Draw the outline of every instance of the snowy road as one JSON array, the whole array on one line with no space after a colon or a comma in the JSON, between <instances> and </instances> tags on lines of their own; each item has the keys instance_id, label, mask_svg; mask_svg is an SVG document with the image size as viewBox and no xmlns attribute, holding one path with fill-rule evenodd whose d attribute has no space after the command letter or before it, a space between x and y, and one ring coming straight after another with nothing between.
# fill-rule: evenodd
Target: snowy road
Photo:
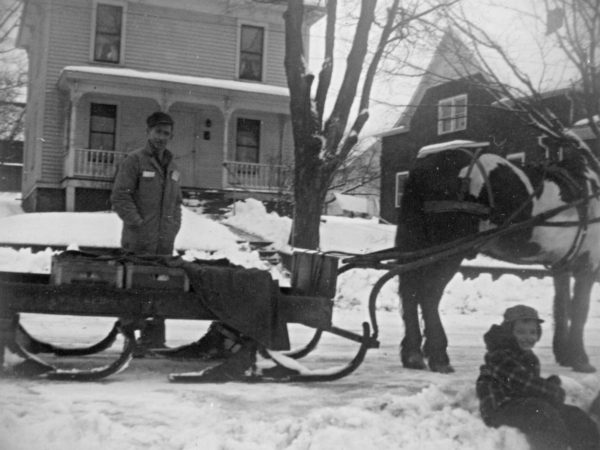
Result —
<instances>
[{"instance_id":1,"label":"snowy road","mask_svg":"<svg viewBox=\"0 0 600 450\"><path fill-rule=\"evenodd\" d=\"M386 449L431 450L518 450L527 448L522 434L507 428L496 430L485 427L479 416L474 384L484 352L482 336L492 323L498 323L505 308L521 302L537 308L544 320L544 334L536 350L542 362L543 374L560 373L569 401L586 408L600 389L598 374L578 374L554 364L551 350L553 289L551 279L523 281L507 274L494 281L487 275L465 281L457 275L447 287L440 308L450 343L449 352L456 372L450 375L402 369L397 350L403 331L398 310L397 285L393 280L384 287L378 300L381 349L368 351L364 364L354 373L338 382L311 384L169 384L167 373L198 369L192 364L174 363L161 360L134 360L126 371L98 383L53 382L42 380L0 379L0 450L245 450ZM50 213L10 218L0 226L0 241L6 241L22 230L24 239L67 244L107 246L118 241L118 227L105 226L112 220L108 214ZM393 246L394 227L370 221L329 217L322 225L321 234L325 250L372 251ZM74 345L98 341L112 327L111 319L38 316L25 316L23 321L31 333L55 343ZM236 245L235 238L227 228L202 217L185 214L186 226L180 241L207 250L214 248L237 264L256 268L264 264L256 254ZM364 303L379 274L369 270L352 271L339 277L334 325L359 331L364 314ZM267 215L261 203L246 203L229 222L256 234L258 230L274 242L287 242L289 219ZM343 364L355 354L357 344L329 335L306 360L306 366L315 368ZM0 248L1 270L48 273L51 251L37 253ZM600 369L600 283L593 290L585 340L592 363ZM188 321L168 321L167 338L172 346L196 340L208 324ZM312 334L309 329L292 329L292 341L297 344L305 344ZM4 209L0 195L0 217L16 213Z\"/></svg>"},{"instance_id":2,"label":"snowy road","mask_svg":"<svg viewBox=\"0 0 600 450\"><path fill-rule=\"evenodd\" d=\"M485 428L478 417L474 383L483 352L481 335L499 316L493 311L462 314L450 299L444 318L450 338L450 355L457 373L448 375L406 370L401 367L397 354L402 329L397 311L379 311L382 348L369 351L363 365L352 375L332 383L298 384L257 384L186 385L171 384L166 380L167 372L194 370L196 365L148 359L134 360L126 371L102 382L92 383L75 383L5 379L0 382L0 449L69 449L338 449L517 449L526 447L521 435L510 429L493 430ZM32 316L24 317L24 322L32 333L51 338L56 343L90 342L99 339L110 327L110 319ZM572 401L579 404L588 402L600 386L597 375L578 374L554 364L550 349L551 333L548 326L538 348L545 372L561 374ZM339 365L354 354L355 344L328 335L306 360L306 366ZM178 345L197 338L206 324L189 321L168 321L168 340L171 345ZM600 298L593 303L586 339L593 364L600 366ZM358 330L364 314L358 309L336 311L334 319L337 325ZM311 335L310 329L295 327L291 330L294 343L305 343ZM496 305L500 314L505 305Z\"/></svg>"}]
</instances>

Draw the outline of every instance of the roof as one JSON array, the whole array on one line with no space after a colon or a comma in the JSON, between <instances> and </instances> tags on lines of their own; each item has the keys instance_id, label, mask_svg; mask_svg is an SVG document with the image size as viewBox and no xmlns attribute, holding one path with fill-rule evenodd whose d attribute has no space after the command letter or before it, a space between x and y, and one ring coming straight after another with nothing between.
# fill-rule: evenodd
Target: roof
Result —
<instances>
[{"instance_id":1,"label":"roof","mask_svg":"<svg viewBox=\"0 0 600 450\"><path fill-rule=\"evenodd\" d=\"M379 138L405 133L409 131L409 127L402 125L397 127L373 135L376 137Z\"/></svg>"},{"instance_id":2,"label":"roof","mask_svg":"<svg viewBox=\"0 0 600 450\"><path fill-rule=\"evenodd\" d=\"M409 106L405 109L396 123L393 129L386 132L386 136L409 131L409 125L416 108L421 102L426 92L431 88L449 81L463 78L470 75L483 74L486 72L479 66L475 57L468 47L451 30L447 30L444 34L437 47L427 68L409 102Z\"/></svg>"},{"instance_id":3,"label":"roof","mask_svg":"<svg viewBox=\"0 0 600 450\"><path fill-rule=\"evenodd\" d=\"M110 78L114 81L130 81L136 83L143 79L149 83L167 83L191 86L206 87L219 90L262 94L285 98L289 98L289 89L285 87L231 80L200 77L122 68L93 66L67 66L62 69L59 80L59 86L65 88L69 81L86 80L98 80Z\"/></svg>"}]
</instances>

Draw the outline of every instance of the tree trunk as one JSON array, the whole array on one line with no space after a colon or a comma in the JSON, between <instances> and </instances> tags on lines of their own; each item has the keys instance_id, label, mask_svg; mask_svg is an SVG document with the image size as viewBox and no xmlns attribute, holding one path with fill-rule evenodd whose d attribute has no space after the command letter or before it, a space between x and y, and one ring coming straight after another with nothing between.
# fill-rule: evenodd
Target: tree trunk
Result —
<instances>
[{"instance_id":1,"label":"tree trunk","mask_svg":"<svg viewBox=\"0 0 600 450\"><path fill-rule=\"evenodd\" d=\"M325 197L327 189L320 187L316 182L296 188L295 199L293 225L291 240L291 245L295 247L314 250L319 248L320 240L320 219Z\"/></svg>"},{"instance_id":2,"label":"tree trunk","mask_svg":"<svg viewBox=\"0 0 600 450\"><path fill-rule=\"evenodd\" d=\"M319 236L320 218L327 193L329 182L328 172L317 157L318 152L314 149L296 152L296 156L294 192L294 203L293 226L290 244L295 247L314 250L319 248L320 240ZM316 145L315 140L311 144Z\"/></svg>"}]
</instances>

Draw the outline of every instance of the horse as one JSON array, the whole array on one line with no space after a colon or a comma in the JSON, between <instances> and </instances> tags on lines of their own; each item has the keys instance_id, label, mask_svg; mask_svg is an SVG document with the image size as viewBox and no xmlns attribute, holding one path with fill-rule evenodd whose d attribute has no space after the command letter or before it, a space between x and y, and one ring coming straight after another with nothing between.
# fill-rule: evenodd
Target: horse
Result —
<instances>
[{"instance_id":1,"label":"horse","mask_svg":"<svg viewBox=\"0 0 600 450\"><path fill-rule=\"evenodd\" d=\"M600 273L600 164L586 144L574 135L563 132L559 140L561 159L540 164L517 166L505 158L472 141L426 146L419 152L406 180L400 206L395 248L401 254L424 254L433 249L432 262L399 272L399 287L405 331L400 350L401 363L407 368L430 370L443 373L453 372L447 352L448 341L438 309L446 285L458 271L462 261L480 253L498 259L520 264L542 264L548 267L554 279L555 294L553 311L555 324L553 351L557 362L580 372L595 372L584 349L584 325L588 315L591 290ZM422 335L418 315L420 307L425 328ZM574 278L573 296L570 288Z\"/></svg>"}]
</instances>

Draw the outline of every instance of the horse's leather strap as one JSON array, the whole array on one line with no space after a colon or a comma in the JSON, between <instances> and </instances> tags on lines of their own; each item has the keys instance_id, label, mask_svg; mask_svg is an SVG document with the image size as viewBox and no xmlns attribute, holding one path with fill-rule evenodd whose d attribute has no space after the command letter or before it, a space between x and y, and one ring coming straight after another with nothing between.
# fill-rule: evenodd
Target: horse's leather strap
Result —
<instances>
[{"instance_id":1,"label":"horse's leather strap","mask_svg":"<svg viewBox=\"0 0 600 450\"><path fill-rule=\"evenodd\" d=\"M425 213L446 213L453 212L473 214L474 215L487 217L490 213L490 208L482 204L473 202L463 201L442 200L440 201L425 201L423 207Z\"/></svg>"}]
</instances>

